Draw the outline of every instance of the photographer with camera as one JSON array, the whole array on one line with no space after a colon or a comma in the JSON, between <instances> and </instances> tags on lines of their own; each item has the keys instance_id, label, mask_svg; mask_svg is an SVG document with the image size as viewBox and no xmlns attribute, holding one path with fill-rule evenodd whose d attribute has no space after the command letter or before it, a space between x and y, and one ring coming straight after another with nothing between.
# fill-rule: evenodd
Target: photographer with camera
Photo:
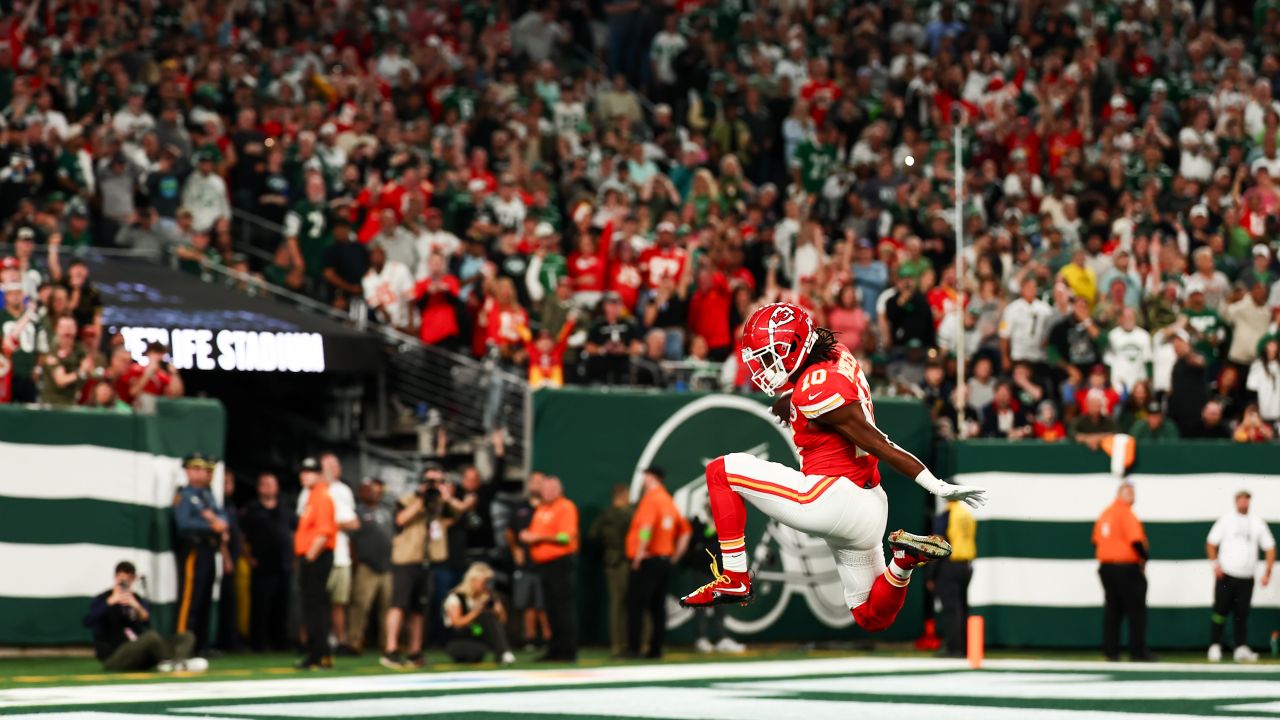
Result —
<instances>
[{"instance_id":1,"label":"photographer with camera","mask_svg":"<svg viewBox=\"0 0 1280 720\"><path fill-rule=\"evenodd\" d=\"M421 480L413 492L405 494L397 502L395 518L395 534L392 540L392 580L391 603L385 622L385 648L380 663L389 668L417 667L425 664L422 652L424 637L424 610L429 591L429 572L427 563L442 563L448 560L448 545L442 518L442 487L446 484L443 469L435 463L428 463ZM401 632L407 615L408 655L400 650Z\"/></svg>"},{"instance_id":2,"label":"photographer with camera","mask_svg":"<svg viewBox=\"0 0 1280 720\"><path fill-rule=\"evenodd\" d=\"M446 646L446 652L455 663L480 663L487 652L492 652L496 662L506 666L516 661L505 636L506 610L494 593L492 587L494 573L488 564L476 562L470 566L460 584L451 591L444 602L444 620L450 634L450 639Z\"/></svg>"},{"instance_id":3,"label":"photographer with camera","mask_svg":"<svg viewBox=\"0 0 1280 720\"><path fill-rule=\"evenodd\" d=\"M153 668L161 672L183 671L190 672L204 672L209 664L202 658L190 658L197 639L191 632L183 632L167 640L150 627L150 603L132 590L137 577L136 566L125 560L116 565L113 587L93 599L83 621L84 626L92 631L95 654L105 670L113 672L148 670Z\"/></svg>"}]
</instances>

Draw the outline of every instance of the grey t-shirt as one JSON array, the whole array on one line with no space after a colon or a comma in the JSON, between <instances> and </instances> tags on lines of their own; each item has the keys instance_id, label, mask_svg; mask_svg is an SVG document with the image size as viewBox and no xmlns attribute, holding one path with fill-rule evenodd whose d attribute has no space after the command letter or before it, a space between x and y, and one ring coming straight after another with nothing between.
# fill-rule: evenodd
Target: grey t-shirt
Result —
<instances>
[{"instance_id":1,"label":"grey t-shirt","mask_svg":"<svg viewBox=\"0 0 1280 720\"><path fill-rule=\"evenodd\" d=\"M359 529L352 534L353 554L357 563L367 566L376 573L389 572L391 565L391 552L392 538L395 532L393 511L387 504L367 505L362 503L357 505L357 514L360 524Z\"/></svg>"}]
</instances>

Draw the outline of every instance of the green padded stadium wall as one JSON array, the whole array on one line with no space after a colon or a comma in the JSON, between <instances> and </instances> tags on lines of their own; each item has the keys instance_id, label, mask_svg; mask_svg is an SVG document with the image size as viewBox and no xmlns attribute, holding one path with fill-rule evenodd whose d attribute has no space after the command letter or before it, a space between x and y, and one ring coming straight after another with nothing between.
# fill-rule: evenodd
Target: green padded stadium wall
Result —
<instances>
[{"instance_id":1,"label":"green padded stadium wall","mask_svg":"<svg viewBox=\"0 0 1280 720\"><path fill-rule=\"evenodd\" d=\"M999 646L1095 648L1101 644L1103 598L1091 538L1094 520L1114 499L1120 481L1110 473L1110 457L1077 444L975 440L940 445L936 464L939 473L958 482L989 487L991 502L978 513L978 555L969 596L973 613L985 616L987 644ZM1138 442L1134 462L1126 477L1136 490L1135 514L1144 524L1150 543L1151 560L1147 565L1150 645L1157 648L1204 648L1208 643L1213 574L1205 553L1206 536L1214 520L1232 509L1234 493L1243 488L1252 491L1252 510L1269 523L1274 535L1280 532L1280 445L1239 445L1227 441ZM1270 632L1280 629L1280 575L1267 589L1256 585L1249 631L1249 642L1257 649L1268 647Z\"/></svg>"},{"instance_id":2,"label":"green padded stadium wall","mask_svg":"<svg viewBox=\"0 0 1280 720\"><path fill-rule=\"evenodd\" d=\"M220 459L224 448L225 420L222 405L211 399L157 400L155 415L125 414L79 410L36 410L0 404L0 555L6 563L0 582L0 645L88 644L90 636L80 623L91 597L110 587L114 565L124 559L134 563L145 580L144 593L152 600L156 627L171 632L178 581L170 531L170 509L175 490L185 482L179 458L195 450Z\"/></svg>"},{"instance_id":3,"label":"green padded stadium wall","mask_svg":"<svg viewBox=\"0 0 1280 720\"><path fill-rule=\"evenodd\" d=\"M540 390L533 395L533 468L562 478L566 494L579 506L583 539L597 514L609 504L614 484L627 484L638 495L638 471L649 463L665 468L668 488L685 511L701 509L705 500L704 464L728 452L748 452L798 468L789 432L771 419L766 398L717 394L577 389ZM748 551L757 574L756 599L747 607L727 606L729 632L744 641L846 641L873 637L853 627L827 545L786 529L768 528L760 512L749 510ZM583 540L580 598L596 598L579 604L583 643L607 644L607 599L599 548ZM928 454L931 433L926 409L919 402L886 399L876 401L877 423L907 449L923 457ZM888 470L883 481L891 498L889 528L924 529L929 509L924 491ZM669 600L669 638L677 642L691 642L695 623L687 610L677 607L674 598L711 579L704 554L675 572ZM924 612L922 593L912 592L898 623L875 639L910 641L921 633Z\"/></svg>"}]
</instances>

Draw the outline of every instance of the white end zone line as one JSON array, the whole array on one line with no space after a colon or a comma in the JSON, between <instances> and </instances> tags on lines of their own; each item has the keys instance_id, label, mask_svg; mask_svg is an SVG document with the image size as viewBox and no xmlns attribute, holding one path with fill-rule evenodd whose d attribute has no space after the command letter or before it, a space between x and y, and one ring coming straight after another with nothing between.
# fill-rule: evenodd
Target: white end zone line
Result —
<instances>
[{"instance_id":1,"label":"white end zone line","mask_svg":"<svg viewBox=\"0 0 1280 720\"><path fill-rule=\"evenodd\" d=\"M966 661L925 658L850 657L776 661L650 665L619 665L603 667L538 670L501 670L330 677L319 674L307 677L253 680L207 680L50 687L31 687L0 690L0 709L61 705L107 705L121 703L159 703L204 700L334 696L373 693L415 693L469 689L526 688L549 686L589 686L613 683L657 683L694 680L740 681L748 678L785 679L820 675L885 674L904 672L951 672L967 669ZM1244 673L1278 673L1275 665L1254 666L1166 663L1134 664L1091 662L1019 660L989 660L983 666L991 670L1131 672Z\"/></svg>"}]
</instances>

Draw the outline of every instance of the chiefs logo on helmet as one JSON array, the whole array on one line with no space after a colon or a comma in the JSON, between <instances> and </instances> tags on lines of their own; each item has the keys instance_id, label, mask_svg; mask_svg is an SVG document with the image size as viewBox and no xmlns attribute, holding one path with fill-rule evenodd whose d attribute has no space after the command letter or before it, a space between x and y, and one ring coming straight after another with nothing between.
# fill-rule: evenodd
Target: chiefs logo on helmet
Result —
<instances>
[{"instance_id":1,"label":"chiefs logo on helmet","mask_svg":"<svg viewBox=\"0 0 1280 720\"><path fill-rule=\"evenodd\" d=\"M742 360L749 370L752 381L768 395L773 396L774 392L785 385L804 361L817 339L810 314L801 307L788 303L774 303L760 308L748 319L743 332Z\"/></svg>"}]
</instances>

